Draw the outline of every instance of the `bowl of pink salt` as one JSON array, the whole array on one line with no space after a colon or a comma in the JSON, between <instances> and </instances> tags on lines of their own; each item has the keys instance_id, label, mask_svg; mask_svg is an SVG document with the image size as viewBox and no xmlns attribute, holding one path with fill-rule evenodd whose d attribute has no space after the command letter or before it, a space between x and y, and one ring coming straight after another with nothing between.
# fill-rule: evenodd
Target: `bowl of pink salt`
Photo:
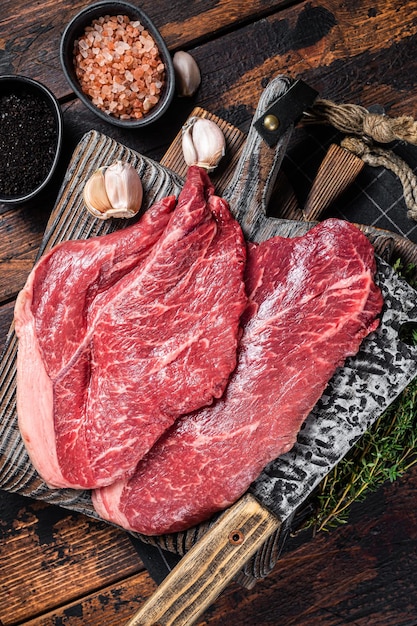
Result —
<instances>
[{"instance_id":1,"label":"bowl of pink salt","mask_svg":"<svg viewBox=\"0 0 417 626\"><path fill-rule=\"evenodd\" d=\"M126 2L105 0L88 6L76 15L67 26L62 36L60 50L61 63L67 80L77 97L100 118L114 125L129 128L137 128L153 123L165 113L171 102L175 91L175 76L171 56L161 35L149 17L140 9Z\"/></svg>"}]
</instances>

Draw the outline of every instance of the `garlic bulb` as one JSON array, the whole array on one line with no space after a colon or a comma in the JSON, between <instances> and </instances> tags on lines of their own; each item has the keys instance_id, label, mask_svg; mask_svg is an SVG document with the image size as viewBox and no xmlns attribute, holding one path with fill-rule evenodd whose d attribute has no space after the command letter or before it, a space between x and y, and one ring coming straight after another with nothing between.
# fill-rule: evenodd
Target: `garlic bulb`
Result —
<instances>
[{"instance_id":1,"label":"garlic bulb","mask_svg":"<svg viewBox=\"0 0 417 626\"><path fill-rule=\"evenodd\" d=\"M100 168L86 181L83 193L83 198L89 212L100 219L119 218L129 218L134 216L140 209L143 197L143 189L141 180L137 171L131 164L120 161L116 161L109 166Z\"/></svg>"},{"instance_id":2,"label":"garlic bulb","mask_svg":"<svg viewBox=\"0 0 417 626\"><path fill-rule=\"evenodd\" d=\"M184 159L188 166L197 165L206 169L210 172L215 169L225 153L226 143L224 135L221 129L214 121L204 118L192 116L183 127L182 132L182 147Z\"/></svg>"},{"instance_id":3,"label":"garlic bulb","mask_svg":"<svg viewBox=\"0 0 417 626\"><path fill-rule=\"evenodd\" d=\"M201 82L201 76L199 68L194 58L188 53L184 51L179 51L174 54L173 59L176 81L176 88L178 96L183 97L192 96L198 88Z\"/></svg>"}]
</instances>

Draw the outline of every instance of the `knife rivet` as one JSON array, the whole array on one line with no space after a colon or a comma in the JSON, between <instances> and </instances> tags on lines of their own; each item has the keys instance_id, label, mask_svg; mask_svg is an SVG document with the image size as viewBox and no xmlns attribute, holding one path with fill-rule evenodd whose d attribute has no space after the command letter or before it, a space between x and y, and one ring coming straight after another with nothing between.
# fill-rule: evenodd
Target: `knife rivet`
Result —
<instances>
[{"instance_id":1,"label":"knife rivet","mask_svg":"<svg viewBox=\"0 0 417 626\"><path fill-rule=\"evenodd\" d=\"M242 544L245 538L244 533L240 530L234 530L229 534L228 539L230 544L234 545L238 545Z\"/></svg>"},{"instance_id":2,"label":"knife rivet","mask_svg":"<svg viewBox=\"0 0 417 626\"><path fill-rule=\"evenodd\" d=\"M270 131L274 131L278 129L280 123L278 118L274 115L273 114L270 114L266 115L263 121L263 124L266 130Z\"/></svg>"}]
</instances>

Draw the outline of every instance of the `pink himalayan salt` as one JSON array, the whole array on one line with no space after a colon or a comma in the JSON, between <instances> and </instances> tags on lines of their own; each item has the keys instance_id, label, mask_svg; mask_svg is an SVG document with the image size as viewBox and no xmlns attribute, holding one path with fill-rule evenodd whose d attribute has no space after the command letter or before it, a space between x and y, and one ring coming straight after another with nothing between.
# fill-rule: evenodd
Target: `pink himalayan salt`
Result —
<instances>
[{"instance_id":1,"label":"pink himalayan salt","mask_svg":"<svg viewBox=\"0 0 417 626\"><path fill-rule=\"evenodd\" d=\"M155 41L139 21L131 21L128 16L121 15L113 16L108 15L94 20L74 45L74 66L82 91L91 98L93 104L108 114L124 119L140 119L158 103L165 80L165 67L162 61Z\"/></svg>"}]
</instances>

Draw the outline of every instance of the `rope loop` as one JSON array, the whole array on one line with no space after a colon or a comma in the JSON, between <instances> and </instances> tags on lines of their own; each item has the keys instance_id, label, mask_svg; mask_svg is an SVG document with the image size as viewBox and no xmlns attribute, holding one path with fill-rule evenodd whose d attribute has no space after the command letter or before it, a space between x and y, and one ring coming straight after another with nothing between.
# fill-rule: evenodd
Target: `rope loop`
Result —
<instances>
[{"instance_id":1,"label":"rope loop","mask_svg":"<svg viewBox=\"0 0 417 626\"><path fill-rule=\"evenodd\" d=\"M417 123L411 116L401 116L397 118L392 118L384 114L372 113L362 106L353 104L338 104L325 99L317 99L312 107L304 117L304 121L310 123L328 123L344 134L351 135L364 136L378 143L390 143L396 140L404 141L417 145Z\"/></svg>"}]
</instances>

